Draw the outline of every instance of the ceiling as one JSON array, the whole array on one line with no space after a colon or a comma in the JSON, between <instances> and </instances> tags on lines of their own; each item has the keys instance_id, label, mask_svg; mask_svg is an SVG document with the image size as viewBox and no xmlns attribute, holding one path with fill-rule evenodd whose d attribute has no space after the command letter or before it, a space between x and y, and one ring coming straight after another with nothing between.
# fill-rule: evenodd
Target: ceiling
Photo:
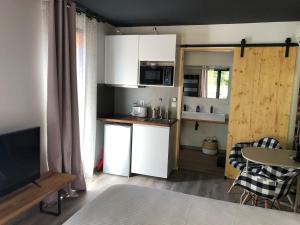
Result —
<instances>
[{"instance_id":1,"label":"ceiling","mask_svg":"<svg viewBox=\"0 0 300 225\"><path fill-rule=\"evenodd\" d=\"M300 5L299 0L75 0L76 2L102 17L107 22L120 27L129 26L180 25L213 24L246 23L261 22L296 21L300 21Z\"/></svg>"}]
</instances>

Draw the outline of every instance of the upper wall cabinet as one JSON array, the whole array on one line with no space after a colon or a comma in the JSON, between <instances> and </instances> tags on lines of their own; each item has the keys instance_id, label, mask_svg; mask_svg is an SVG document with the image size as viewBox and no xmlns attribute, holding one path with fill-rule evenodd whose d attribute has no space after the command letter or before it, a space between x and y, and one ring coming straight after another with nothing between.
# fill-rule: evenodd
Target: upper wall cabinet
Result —
<instances>
[{"instance_id":1,"label":"upper wall cabinet","mask_svg":"<svg viewBox=\"0 0 300 225\"><path fill-rule=\"evenodd\" d=\"M138 85L138 65L139 43L139 35L112 35L110 36L106 36L105 45L105 82L106 84L135 86Z\"/></svg>"},{"instance_id":2,"label":"upper wall cabinet","mask_svg":"<svg viewBox=\"0 0 300 225\"><path fill-rule=\"evenodd\" d=\"M139 60L142 61L168 61L175 62L176 50L176 35L172 34L173 35L140 35L139 38Z\"/></svg>"}]
</instances>

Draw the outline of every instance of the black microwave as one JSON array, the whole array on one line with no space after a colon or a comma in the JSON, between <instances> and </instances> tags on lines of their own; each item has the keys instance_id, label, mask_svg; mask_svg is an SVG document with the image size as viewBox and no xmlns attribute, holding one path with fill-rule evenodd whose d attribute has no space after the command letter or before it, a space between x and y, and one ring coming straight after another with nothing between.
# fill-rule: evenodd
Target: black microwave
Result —
<instances>
[{"instance_id":1,"label":"black microwave","mask_svg":"<svg viewBox=\"0 0 300 225\"><path fill-rule=\"evenodd\" d=\"M173 86L174 68L174 66L156 66L150 65L152 66L144 65L142 66L140 66L140 84L143 85L156 85L169 86Z\"/></svg>"}]
</instances>

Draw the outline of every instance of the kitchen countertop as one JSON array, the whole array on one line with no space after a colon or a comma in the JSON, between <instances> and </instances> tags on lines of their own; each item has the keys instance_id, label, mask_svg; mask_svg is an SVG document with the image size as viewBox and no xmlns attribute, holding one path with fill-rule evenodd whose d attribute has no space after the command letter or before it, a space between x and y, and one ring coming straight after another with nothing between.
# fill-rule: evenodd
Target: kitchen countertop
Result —
<instances>
[{"instance_id":1,"label":"kitchen countertop","mask_svg":"<svg viewBox=\"0 0 300 225\"><path fill-rule=\"evenodd\" d=\"M170 127L177 122L177 119L169 119L171 120L161 119L143 118L135 117L127 115L114 115L110 117L100 118L97 119L105 122L114 123L134 124L138 124L151 125L157 126Z\"/></svg>"}]
</instances>

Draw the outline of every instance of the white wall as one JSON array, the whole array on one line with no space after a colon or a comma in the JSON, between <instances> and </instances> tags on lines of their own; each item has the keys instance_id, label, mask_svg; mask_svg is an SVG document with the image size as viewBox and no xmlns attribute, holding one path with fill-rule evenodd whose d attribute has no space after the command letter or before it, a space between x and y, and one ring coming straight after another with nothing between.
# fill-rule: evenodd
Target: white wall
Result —
<instances>
[{"instance_id":1,"label":"white wall","mask_svg":"<svg viewBox=\"0 0 300 225\"><path fill-rule=\"evenodd\" d=\"M45 83L45 76L43 72L42 61L42 54L41 50L42 40L41 24L42 18L41 9L39 0L23 1L25 0L0 0L0 29L1 33L0 38L0 134L16 130L37 126L41 126L41 168L43 172L47 168L46 161L45 117L46 102L45 101L46 94Z\"/></svg>"},{"instance_id":2,"label":"white wall","mask_svg":"<svg viewBox=\"0 0 300 225\"><path fill-rule=\"evenodd\" d=\"M99 23L98 26L98 70L97 83L100 84L104 84L105 76L105 35L113 34L115 30L115 28L109 24L105 23ZM101 151L103 147L104 139L104 126L103 122L99 121L97 121L96 139L95 154L95 160L94 165L96 166L100 158Z\"/></svg>"},{"instance_id":3,"label":"white wall","mask_svg":"<svg viewBox=\"0 0 300 225\"><path fill-rule=\"evenodd\" d=\"M179 37L179 44L199 44L236 43L240 43L242 38L246 38L248 43L269 42L284 42L287 37L292 37L294 41L295 33L297 28L300 24L299 20L298 22L284 22L262 23L233 24L206 25L174 26L157 26L158 33L163 34L177 34ZM123 34L154 34L153 27L125 27L120 29Z\"/></svg>"},{"instance_id":4,"label":"white wall","mask_svg":"<svg viewBox=\"0 0 300 225\"><path fill-rule=\"evenodd\" d=\"M154 106L156 107L160 105L160 98L162 98L162 103L163 109L165 106L169 107L170 114L169 117L172 118L176 118L177 109L171 108L171 100L173 97L177 98L177 88L167 87L161 88L163 87L148 87L144 88L115 88L115 105L114 109L116 114L130 114L133 103L138 103L142 100L144 101L145 105L149 107ZM150 111L149 109L149 113L151 113Z\"/></svg>"},{"instance_id":5,"label":"white wall","mask_svg":"<svg viewBox=\"0 0 300 225\"><path fill-rule=\"evenodd\" d=\"M210 66L214 66L231 67L233 62L233 52L186 52L184 58L186 67L187 66L200 66L205 65Z\"/></svg>"},{"instance_id":6,"label":"white wall","mask_svg":"<svg viewBox=\"0 0 300 225\"><path fill-rule=\"evenodd\" d=\"M206 25L175 26L157 26L158 33L163 34L178 34L177 44L233 44L240 43L242 38L246 38L247 43L263 43L284 42L287 37L291 37L294 42L295 40L295 34L300 25L300 21L295 22L284 22L262 23L234 24ZM300 60L297 61L297 70L294 88L293 102L291 112L289 139L290 144L292 143L297 106L297 98L299 86L300 64ZM123 34L154 34L153 27L124 27L120 29ZM300 53L299 49L298 56Z\"/></svg>"}]
</instances>

